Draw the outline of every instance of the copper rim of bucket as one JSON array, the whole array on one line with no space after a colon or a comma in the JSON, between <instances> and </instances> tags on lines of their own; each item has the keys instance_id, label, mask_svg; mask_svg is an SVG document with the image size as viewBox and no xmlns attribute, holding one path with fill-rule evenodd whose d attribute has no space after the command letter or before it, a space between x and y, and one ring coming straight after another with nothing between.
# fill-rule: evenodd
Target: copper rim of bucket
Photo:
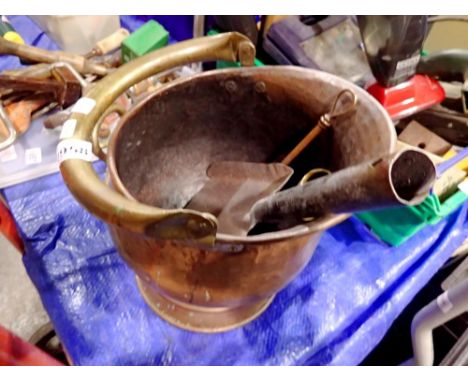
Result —
<instances>
[{"instance_id":1,"label":"copper rim of bucket","mask_svg":"<svg viewBox=\"0 0 468 382\"><path fill-rule=\"evenodd\" d=\"M132 117L152 99L155 97L161 96L170 89L198 78L215 76L220 74L229 73L241 75L247 68L229 68L214 71L210 71L177 79L153 92L133 106L125 114L119 121L110 137L108 145L107 161L108 171L113 187L124 196L129 199L145 205L147 204L142 203L131 194L121 180L117 170L115 153L118 139L123 127L127 122ZM306 235L315 232L323 231L332 227L347 219L351 214L329 214L305 223L287 229L250 236L237 236L219 233L216 234L216 241L222 243L256 243L287 239L298 236ZM377 108L381 109L384 118L387 117L389 123L392 124L385 111L379 103L369 96L368 100ZM305 71L308 69L286 66L276 66L276 70ZM358 95L366 92L350 82L348 86L354 90ZM259 67L248 69L265 70L265 68ZM328 74L330 76L335 77L341 81L346 81L338 77ZM269 66L268 70L273 70Z\"/></svg>"}]
</instances>

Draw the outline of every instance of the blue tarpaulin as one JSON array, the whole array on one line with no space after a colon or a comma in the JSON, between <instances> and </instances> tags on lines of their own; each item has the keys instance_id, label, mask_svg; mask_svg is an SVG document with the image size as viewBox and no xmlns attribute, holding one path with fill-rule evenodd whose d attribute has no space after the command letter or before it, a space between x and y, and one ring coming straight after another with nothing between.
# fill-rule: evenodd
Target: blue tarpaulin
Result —
<instances>
[{"instance_id":1,"label":"blue tarpaulin","mask_svg":"<svg viewBox=\"0 0 468 382\"><path fill-rule=\"evenodd\" d=\"M241 328L219 334L197 334L173 327L154 314L139 294L134 275L119 256L114 247L106 225L86 212L72 197L58 173L3 190L25 243L24 264L42 299L43 303L72 362L78 365L358 365L378 343L399 314L468 235L467 204L435 226L429 226L399 247L393 248L375 238L361 221L352 218L325 232L310 262L295 280L279 293L266 311L257 319ZM15 27L29 41L48 44L46 37L27 36L39 32L30 27L27 18L13 18ZM95 166L102 175L105 166L101 161ZM0 61L1 68L5 69L4 61Z\"/></svg>"}]
</instances>

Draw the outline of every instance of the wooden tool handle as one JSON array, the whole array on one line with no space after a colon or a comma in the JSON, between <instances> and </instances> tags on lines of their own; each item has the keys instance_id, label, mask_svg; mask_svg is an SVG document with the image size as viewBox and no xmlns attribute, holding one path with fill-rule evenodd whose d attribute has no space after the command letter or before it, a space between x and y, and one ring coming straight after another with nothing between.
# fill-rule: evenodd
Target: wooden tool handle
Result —
<instances>
[{"instance_id":1,"label":"wooden tool handle","mask_svg":"<svg viewBox=\"0 0 468 382\"><path fill-rule=\"evenodd\" d=\"M116 31L110 35L96 43L95 47L93 51L95 50L97 55L103 55L108 53L120 47L121 44L125 38L129 35L129 30L121 28Z\"/></svg>"}]
</instances>

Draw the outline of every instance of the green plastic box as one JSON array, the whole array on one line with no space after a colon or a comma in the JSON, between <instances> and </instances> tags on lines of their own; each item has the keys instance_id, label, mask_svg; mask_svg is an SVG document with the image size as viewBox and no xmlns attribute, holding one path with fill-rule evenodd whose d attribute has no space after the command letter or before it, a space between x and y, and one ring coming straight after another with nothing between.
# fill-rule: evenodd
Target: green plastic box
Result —
<instances>
[{"instance_id":1,"label":"green plastic box","mask_svg":"<svg viewBox=\"0 0 468 382\"><path fill-rule=\"evenodd\" d=\"M128 62L136 58L163 47L168 44L169 34L162 25L153 20L150 20L134 32L124 39L121 48L122 60L124 63Z\"/></svg>"},{"instance_id":2,"label":"green plastic box","mask_svg":"<svg viewBox=\"0 0 468 382\"><path fill-rule=\"evenodd\" d=\"M459 208L468 198L462 191L457 191L442 203L436 195L430 195L420 204L416 206L401 207L381 210L372 211L356 214L357 217L371 228L372 232L382 240L394 246L400 245L426 226L435 224Z\"/></svg>"}]
</instances>

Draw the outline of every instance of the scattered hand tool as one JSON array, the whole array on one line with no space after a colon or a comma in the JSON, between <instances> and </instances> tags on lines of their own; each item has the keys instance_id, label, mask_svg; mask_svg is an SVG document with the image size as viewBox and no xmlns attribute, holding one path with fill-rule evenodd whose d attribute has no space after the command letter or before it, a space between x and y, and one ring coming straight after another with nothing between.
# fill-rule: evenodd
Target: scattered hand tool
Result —
<instances>
[{"instance_id":1,"label":"scattered hand tool","mask_svg":"<svg viewBox=\"0 0 468 382\"><path fill-rule=\"evenodd\" d=\"M92 63L105 66L105 67L110 69L115 68L116 68L122 65L121 53L120 49L117 49L117 50L111 53L99 56L99 55L91 57L88 60Z\"/></svg>"},{"instance_id":2,"label":"scattered hand tool","mask_svg":"<svg viewBox=\"0 0 468 382\"><path fill-rule=\"evenodd\" d=\"M108 72L109 69L102 65L94 64L82 56L75 54L62 51L50 51L27 45L20 44L9 41L2 37L0 37L0 54L17 56L23 59L33 62L47 63L66 62L73 66L76 70L82 74L96 74L100 76L105 76Z\"/></svg>"},{"instance_id":3,"label":"scattered hand tool","mask_svg":"<svg viewBox=\"0 0 468 382\"><path fill-rule=\"evenodd\" d=\"M4 149L13 143L17 137L25 132L29 127L32 120L57 107L67 108L75 103L82 96L82 90L88 84L71 65L66 63L55 63L51 65L38 65L6 75L0 75L0 102L3 106L0 115L0 136L4 138L0 143L0 150Z\"/></svg>"},{"instance_id":4,"label":"scattered hand tool","mask_svg":"<svg viewBox=\"0 0 468 382\"><path fill-rule=\"evenodd\" d=\"M64 124L67 119L69 119L71 112L72 107L69 108L64 110L62 110L57 112L50 115L45 118L43 123L45 128L48 129L54 129Z\"/></svg>"},{"instance_id":5,"label":"scattered hand tool","mask_svg":"<svg viewBox=\"0 0 468 382\"><path fill-rule=\"evenodd\" d=\"M356 96L350 89L344 89L337 95L329 112L321 116L318 123L280 163L272 163L222 162L213 163L206 171L209 179L202 189L194 196L185 208L191 209L203 212L209 212L216 216L218 221L218 232L227 234L244 235L249 231L244 227L239 229L239 222L244 222L253 205L259 200L280 190L293 174L293 170L287 166L323 131L332 125L336 120L350 115L355 110L357 102Z\"/></svg>"},{"instance_id":6,"label":"scattered hand tool","mask_svg":"<svg viewBox=\"0 0 468 382\"><path fill-rule=\"evenodd\" d=\"M96 56L100 56L105 55L115 50L120 47L124 39L130 34L128 30L124 28L119 28L115 32L101 40L97 42L91 51L87 53L84 57L89 58Z\"/></svg>"},{"instance_id":7,"label":"scattered hand tool","mask_svg":"<svg viewBox=\"0 0 468 382\"><path fill-rule=\"evenodd\" d=\"M4 75L17 76L29 76L37 78L48 78L50 75L50 64L39 63L41 64L36 64L23 67L11 70L5 70L1 73Z\"/></svg>"},{"instance_id":8,"label":"scattered hand tool","mask_svg":"<svg viewBox=\"0 0 468 382\"><path fill-rule=\"evenodd\" d=\"M18 102L12 103L5 107L5 111L14 127L18 135L22 135L29 127L31 122L32 114L52 101L52 96L47 94L37 94L24 98ZM4 122L0 120L0 137L7 138L9 134L8 130Z\"/></svg>"},{"instance_id":9,"label":"scattered hand tool","mask_svg":"<svg viewBox=\"0 0 468 382\"><path fill-rule=\"evenodd\" d=\"M52 74L54 78L49 78L45 79L19 75L15 76L4 75L0 75L0 88L7 89L14 92L21 91L26 91L38 93L48 93L53 95L58 104L66 107L76 102L81 96L81 84L67 69L60 67L52 68Z\"/></svg>"}]
</instances>

